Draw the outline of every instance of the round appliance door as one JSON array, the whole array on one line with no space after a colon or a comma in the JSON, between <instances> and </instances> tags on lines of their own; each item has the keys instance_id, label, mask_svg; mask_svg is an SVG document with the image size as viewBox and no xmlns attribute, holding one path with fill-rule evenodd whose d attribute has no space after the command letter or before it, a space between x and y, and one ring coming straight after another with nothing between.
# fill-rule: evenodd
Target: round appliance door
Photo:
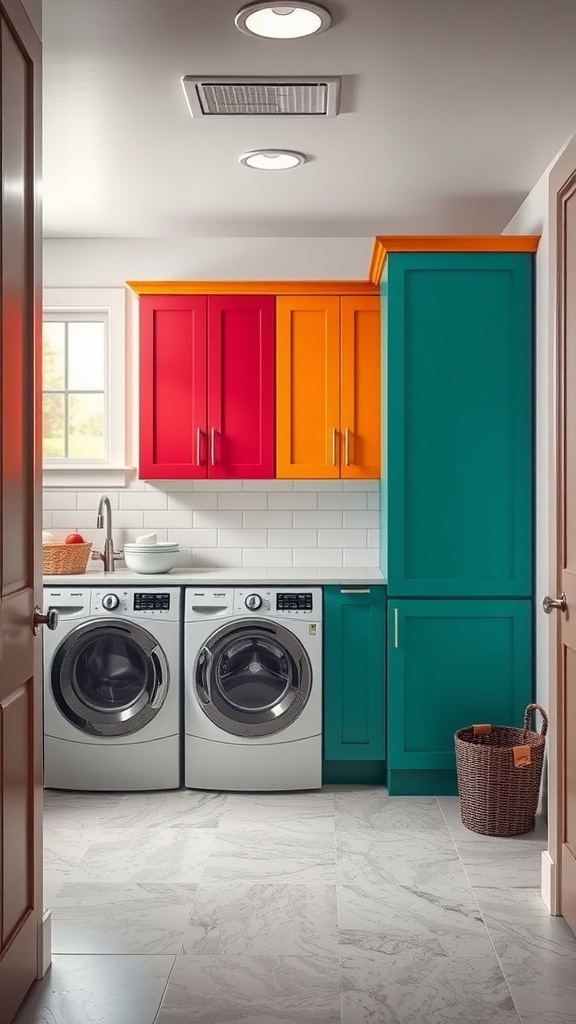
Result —
<instances>
[{"instance_id":1,"label":"round appliance door","mask_svg":"<svg viewBox=\"0 0 576 1024\"><path fill-rule=\"evenodd\" d=\"M164 704L169 684L169 672L166 658L156 639L139 625L121 621L97 620L79 626L68 634L56 651L51 668L51 686L55 702L66 719L85 734L114 737L136 733L152 720Z\"/></svg>"},{"instance_id":2,"label":"round appliance door","mask_svg":"<svg viewBox=\"0 0 576 1024\"><path fill-rule=\"evenodd\" d=\"M297 637L283 626L264 619L251 619L224 626L211 635L199 652L194 669L194 683L197 696L207 716L223 731L243 737L273 735L288 727L300 714L308 701L312 684L312 670L307 653Z\"/></svg>"}]
</instances>

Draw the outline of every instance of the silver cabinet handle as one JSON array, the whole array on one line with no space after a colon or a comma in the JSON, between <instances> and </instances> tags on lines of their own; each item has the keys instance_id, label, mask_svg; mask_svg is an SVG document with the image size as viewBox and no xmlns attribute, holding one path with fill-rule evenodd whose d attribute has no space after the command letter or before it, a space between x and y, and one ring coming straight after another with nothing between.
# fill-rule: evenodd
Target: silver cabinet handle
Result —
<instances>
[{"instance_id":1,"label":"silver cabinet handle","mask_svg":"<svg viewBox=\"0 0 576 1024\"><path fill-rule=\"evenodd\" d=\"M394 647L397 648L399 647L399 619L398 610L396 607L394 610Z\"/></svg>"},{"instance_id":2,"label":"silver cabinet handle","mask_svg":"<svg viewBox=\"0 0 576 1024\"><path fill-rule=\"evenodd\" d=\"M332 463L335 467L337 463L337 434L338 432L335 426L332 431Z\"/></svg>"},{"instance_id":3,"label":"silver cabinet handle","mask_svg":"<svg viewBox=\"0 0 576 1024\"><path fill-rule=\"evenodd\" d=\"M215 439L216 433L216 429L212 426L210 435L211 437L210 447L211 451L211 465L214 466L216 465L216 443Z\"/></svg>"},{"instance_id":4,"label":"silver cabinet handle","mask_svg":"<svg viewBox=\"0 0 576 1024\"><path fill-rule=\"evenodd\" d=\"M350 465L350 429L347 427L345 430L345 465L348 466Z\"/></svg>"},{"instance_id":5,"label":"silver cabinet handle","mask_svg":"<svg viewBox=\"0 0 576 1024\"><path fill-rule=\"evenodd\" d=\"M59 614L57 609L51 608L44 614L39 606L36 606L33 614L33 624L32 631L34 636L38 635L39 625L46 625L49 630L55 630L57 627L59 619Z\"/></svg>"},{"instance_id":6,"label":"silver cabinet handle","mask_svg":"<svg viewBox=\"0 0 576 1024\"><path fill-rule=\"evenodd\" d=\"M202 430L199 426L197 429L196 457L198 466L202 466Z\"/></svg>"},{"instance_id":7,"label":"silver cabinet handle","mask_svg":"<svg viewBox=\"0 0 576 1024\"><path fill-rule=\"evenodd\" d=\"M371 592L370 588L351 588L349 589L341 589L340 592L342 594L368 594Z\"/></svg>"},{"instance_id":8,"label":"silver cabinet handle","mask_svg":"<svg viewBox=\"0 0 576 1024\"><path fill-rule=\"evenodd\" d=\"M553 598L549 596L544 597L542 604L543 609L546 614L550 614L553 609L558 609L564 613L567 609L567 601L565 593L561 593L560 598Z\"/></svg>"}]
</instances>

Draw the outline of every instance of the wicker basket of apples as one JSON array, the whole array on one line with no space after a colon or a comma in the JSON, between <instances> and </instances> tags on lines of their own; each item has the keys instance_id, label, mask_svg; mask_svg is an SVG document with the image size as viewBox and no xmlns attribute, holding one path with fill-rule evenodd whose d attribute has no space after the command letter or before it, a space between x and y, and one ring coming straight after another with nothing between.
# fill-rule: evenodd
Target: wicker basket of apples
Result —
<instances>
[{"instance_id":1,"label":"wicker basket of apples","mask_svg":"<svg viewBox=\"0 0 576 1024\"><path fill-rule=\"evenodd\" d=\"M43 543L43 575L82 574L86 571L92 545L91 542L86 542L80 533L74 532L68 535L63 541L59 541L46 531L43 531L42 539Z\"/></svg>"}]
</instances>

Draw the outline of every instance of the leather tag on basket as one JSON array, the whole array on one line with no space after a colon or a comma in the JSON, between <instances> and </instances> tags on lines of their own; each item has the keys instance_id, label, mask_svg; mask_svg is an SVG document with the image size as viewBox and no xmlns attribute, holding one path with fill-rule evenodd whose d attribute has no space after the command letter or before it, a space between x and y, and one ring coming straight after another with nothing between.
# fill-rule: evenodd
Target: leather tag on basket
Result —
<instances>
[{"instance_id":1,"label":"leather tag on basket","mask_svg":"<svg viewBox=\"0 0 576 1024\"><path fill-rule=\"evenodd\" d=\"M474 736L489 735L492 730L491 724L474 724L472 727Z\"/></svg>"},{"instance_id":2,"label":"leather tag on basket","mask_svg":"<svg viewBox=\"0 0 576 1024\"><path fill-rule=\"evenodd\" d=\"M519 746L516 746L512 748L514 760L514 766L517 767L529 766L531 763L531 749L529 745L523 745Z\"/></svg>"}]
</instances>

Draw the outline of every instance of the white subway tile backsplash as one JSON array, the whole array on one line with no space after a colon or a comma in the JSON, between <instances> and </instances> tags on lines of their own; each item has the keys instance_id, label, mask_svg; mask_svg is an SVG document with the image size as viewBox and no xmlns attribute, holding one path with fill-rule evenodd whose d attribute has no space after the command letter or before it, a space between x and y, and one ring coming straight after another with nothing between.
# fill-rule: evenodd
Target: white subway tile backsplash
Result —
<instances>
[{"instance_id":1,"label":"white subway tile backsplash","mask_svg":"<svg viewBox=\"0 0 576 1024\"><path fill-rule=\"evenodd\" d=\"M133 491L124 491L120 493L119 506L121 510L165 510L168 506L168 498L166 493L161 491L147 491L143 492Z\"/></svg>"},{"instance_id":2,"label":"white subway tile backsplash","mask_svg":"<svg viewBox=\"0 0 576 1024\"><path fill-rule=\"evenodd\" d=\"M342 550L339 548L324 548L323 550L307 548L301 549L294 549L294 566L299 567L337 567L342 566Z\"/></svg>"},{"instance_id":3,"label":"white subway tile backsplash","mask_svg":"<svg viewBox=\"0 0 576 1024\"><path fill-rule=\"evenodd\" d=\"M283 528L292 528L293 513L289 510L267 510L251 510L243 512L243 523L244 527Z\"/></svg>"},{"instance_id":4,"label":"white subway tile backsplash","mask_svg":"<svg viewBox=\"0 0 576 1024\"><path fill-rule=\"evenodd\" d=\"M367 546L367 531L360 529L344 529L340 530L328 529L320 529L318 532L318 543L319 547L355 547L362 548Z\"/></svg>"},{"instance_id":5,"label":"white subway tile backsplash","mask_svg":"<svg viewBox=\"0 0 576 1024\"><path fill-rule=\"evenodd\" d=\"M266 492L249 492L237 491L239 492L221 493L218 494L218 507L222 509L253 510L258 510L265 509L268 504L268 497ZM281 497L284 495L276 495L276 497Z\"/></svg>"},{"instance_id":6,"label":"white subway tile backsplash","mask_svg":"<svg viewBox=\"0 0 576 1024\"><path fill-rule=\"evenodd\" d=\"M267 531L264 529L248 529L242 528L237 530L231 529L222 529L218 531L218 547L267 547Z\"/></svg>"},{"instance_id":7,"label":"white subway tile backsplash","mask_svg":"<svg viewBox=\"0 0 576 1024\"><path fill-rule=\"evenodd\" d=\"M77 491L60 490L52 491L48 490L44 490L43 495L43 505L46 510L73 510L77 508Z\"/></svg>"},{"instance_id":8,"label":"white subway tile backsplash","mask_svg":"<svg viewBox=\"0 0 576 1024\"><path fill-rule=\"evenodd\" d=\"M199 528L229 528L238 529L242 527L243 523L242 519L243 515L242 511L220 510L195 510L193 514L193 519L194 527Z\"/></svg>"},{"instance_id":9,"label":"white subway tile backsplash","mask_svg":"<svg viewBox=\"0 0 576 1024\"><path fill-rule=\"evenodd\" d=\"M328 528L341 528L343 525L343 513L340 511L313 510L307 511L298 510L293 512L294 520L294 528L310 527L315 528L323 527Z\"/></svg>"},{"instance_id":10,"label":"white subway tile backsplash","mask_svg":"<svg viewBox=\"0 0 576 1024\"><path fill-rule=\"evenodd\" d=\"M363 549L357 548L343 548L343 565L350 568L359 567L366 567L379 568L379 550L372 548L367 548Z\"/></svg>"},{"instance_id":11,"label":"white subway tile backsplash","mask_svg":"<svg viewBox=\"0 0 576 1024\"><path fill-rule=\"evenodd\" d=\"M192 527L193 523L193 515L192 511L186 510L146 510L144 513L144 525L148 528L153 529L157 526L162 527L167 529Z\"/></svg>"},{"instance_id":12,"label":"white subway tile backsplash","mask_svg":"<svg viewBox=\"0 0 576 1024\"><path fill-rule=\"evenodd\" d=\"M316 547L318 542L317 537L317 531L314 529L272 529L268 531L268 544L270 548L279 547Z\"/></svg>"},{"instance_id":13,"label":"white subway tile backsplash","mask_svg":"<svg viewBox=\"0 0 576 1024\"><path fill-rule=\"evenodd\" d=\"M379 565L379 502L378 481L307 480L247 481L184 480L166 481L147 481L131 480L128 488L109 490L115 546L118 550L144 532L155 531L159 540L178 541L181 548L179 564L214 568L267 567L370 567ZM44 491L44 525L60 538L77 529L100 550L104 539L104 531L96 529L96 512L101 491L87 488L80 491L68 489Z\"/></svg>"},{"instance_id":14,"label":"white subway tile backsplash","mask_svg":"<svg viewBox=\"0 0 576 1024\"><path fill-rule=\"evenodd\" d=\"M303 509L316 509L318 506L318 496L316 492L300 492L292 491L290 492L270 493L268 496L268 507L271 509L288 509L292 510Z\"/></svg>"},{"instance_id":15,"label":"white subway tile backsplash","mask_svg":"<svg viewBox=\"0 0 576 1024\"><path fill-rule=\"evenodd\" d=\"M51 530L53 524L53 515L52 510L48 510L44 509L43 512L43 529Z\"/></svg>"},{"instance_id":16,"label":"white subway tile backsplash","mask_svg":"<svg viewBox=\"0 0 576 1024\"><path fill-rule=\"evenodd\" d=\"M358 510L367 509L367 492L343 491L339 493L321 492L318 493L318 509Z\"/></svg>"},{"instance_id":17,"label":"white subway tile backsplash","mask_svg":"<svg viewBox=\"0 0 576 1024\"><path fill-rule=\"evenodd\" d=\"M244 548L243 565L248 568L253 567L265 567L270 566L275 567L292 566L293 562L293 548Z\"/></svg>"},{"instance_id":18,"label":"white subway tile backsplash","mask_svg":"<svg viewBox=\"0 0 576 1024\"><path fill-rule=\"evenodd\" d=\"M344 528L356 528L360 527L369 528L378 528L379 524L379 513L375 511L353 510L346 510L343 514L343 524Z\"/></svg>"}]
</instances>

